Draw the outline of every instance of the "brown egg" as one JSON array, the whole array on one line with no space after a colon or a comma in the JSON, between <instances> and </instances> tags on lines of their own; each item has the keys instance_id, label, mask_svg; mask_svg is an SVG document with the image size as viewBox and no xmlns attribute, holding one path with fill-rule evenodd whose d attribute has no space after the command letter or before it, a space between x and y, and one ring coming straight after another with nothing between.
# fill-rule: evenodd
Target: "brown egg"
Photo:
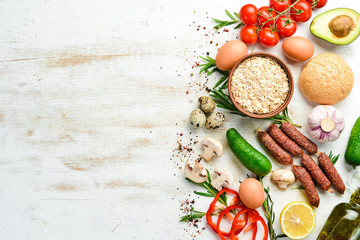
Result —
<instances>
[{"instance_id":1,"label":"brown egg","mask_svg":"<svg viewBox=\"0 0 360 240\"><path fill-rule=\"evenodd\" d=\"M309 59L313 56L314 52L314 47L310 40L307 40L309 39L303 37L295 36L296 37L292 37L288 38L283 42L282 47L284 54L289 58L294 61L305 61Z\"/></svg>"},{"instance_id":2,"label":"brown egg","mask_svg":"<svg viewBox=\"0 0 360 240\"><path fill-rule=\"evenodd\" d=\"M262 206L263 203L265 199L265 192L262 184L257 180L253 178L248 178L241 183L239 189L239 194L240 198L244 205L248 207L248 208L255 209L261 206Z\"/></svg>"},{"instance_id":3,"label":"brown egg","mask_svg":"<svg viewBox=\"0 0 360 240\"><path fill-rule=\"evenodd\" d=\"M216 65L220 70L227 71L231 70L235 63L241 59L239 58L241 58L247 54L247 46L242 41L238 40L233 40L224 44L219 50L216 56Z\"/></svg>"}]
</instances>

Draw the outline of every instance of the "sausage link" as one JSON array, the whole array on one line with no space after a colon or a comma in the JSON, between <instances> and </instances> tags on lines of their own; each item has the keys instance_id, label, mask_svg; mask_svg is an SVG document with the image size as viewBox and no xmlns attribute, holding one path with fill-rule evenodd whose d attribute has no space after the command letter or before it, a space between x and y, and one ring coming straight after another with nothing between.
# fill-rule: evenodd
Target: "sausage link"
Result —
<instances>
[{"instance_id":1,"label":"sausage link","mask_svg":"<svg viewBox=\"0 0 360 240\"><path fill-rule=\"evenodd\" d=\"M292 155L297 156L304 152L303 151L299 146L285 135L279 128L276 124L270 124L268 128L268 132L271 137L284 149L292 154Z\"/></svg>"},{"instance_id":2,"label":"sausage link","mask_svg":"<svg viewBox=\"0 0 360 240\"><path fill-rule=\"evenodd\" d=\"M317 191L309 173L307 172L305 168L301 167L302 166L293 165L293 171L295 175L299 180L303 187L308 200L312 206L318 207L320 202L320 199Z\"/></svg>"},{"instance_id":3,"label":"sausage link","mask_svg":"<svg viewBox=\"0 0 360 240\"><path fill-rule=\"evenodd\" d=\"M316 184L320 189L327 190L330 188L331 184L327 177L324 174L320 168L312 158L308 154L304 153L301 156L301 162L302 164L309 173Z\"/></svg>"},{"instance_id":4,"label":"sausage link","mask_svg":"<svg viewBox=\"0 0 360 240\"><path fill-rule=\"evenodd\" d=\"M258 134L260 139L263 144L270 152L280 164L284 165L288 165L293 163L293 161L292 157L281 148L271 137L268 133L264 132L258 131Z\"/></svg>"},{"instance_id":5,"label":"sausage link","mask_svg":"<svg viewBox=\"0 0 360 240\"><path fill-rule=\"evenodd\" d=\"M304 149L310 154L313 154L317 152L317 145L305 136L299 131L290 123L288 122L283 122L280 128L287 136Z\"/></svg>"},{"instance_id":6,"label":"sausage link","mask_svg":"<svg viewBox=\"0 0 360 240\"><path fill-rule=\"evenodd\" d=\"M321 152L318 159L320 167L328 178L335 189L338 192L342 194L343 194L345 190L345 186L343 181L336 169L327 155Z\"/></svg>"}]
</instances>

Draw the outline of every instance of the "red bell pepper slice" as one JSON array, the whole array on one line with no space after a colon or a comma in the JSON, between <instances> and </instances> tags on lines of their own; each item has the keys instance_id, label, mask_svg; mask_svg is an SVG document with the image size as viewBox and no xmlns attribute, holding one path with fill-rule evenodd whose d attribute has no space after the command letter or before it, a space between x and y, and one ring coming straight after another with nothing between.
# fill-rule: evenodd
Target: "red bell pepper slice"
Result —
<instances>
[{"instance_id":1,"label":"red bell pepper slice","mask_svg":"<svg viewBox=\"0 0 360 240\"><path fill-rule=\"evenodd\" d=\"M236 205L241 204L241 201L239 195L237 195L230 201L229 205L231 206L232 205Z\"/></svg>"},{"instance_id":2,"label":"red bell pepper slice","mask_svg":"<svg viewBox=\"0 0 360 240\"><path fill-rule=\"evenodd\" d=\"M253 240L257 239L256 238L257 232L257 222L253 222L255 223L251 223L244 231L245 232L249 232L247 231L253 230L252 239Z\"/></svg>"},{"instance_id":3,"label":"red bell pepper slice","mask_svg":"<svg viewBox=\"0 0 360 240\"><path fill-rule=\"evenodd\" d=\"M221 211L219 215L216 227L217 232L221 238L223 234L223 236L229 236L230 234L230 230L229 232L225 232L220 230L220 226L223 216L229 214L229 213L231 210L239 208L241 210L245 207L242 205L232 205ZM238 225L236 231L235 229L235 234L239 234L243 227L245 227L246 224L244 220L244 223L242 223Z\"/></svg>"},{"instance_id":4,"label":"red bell pepper slice","mask_svg":"<svg viewBox=\"0 0 360 240\"><path fill-rule=\"evenodd\" d=\"M237 213L232 224L230 232L230 236L231 240L235 240L238 239L236 235L238 235L246 225L248 220L248 214L246 214L248 212L252 210L253 209L245 208ZM244 217L245 223L242 227L243 228L238 228L237 222L242 220L243 219L239 220L239 218L241 214L245 214L245 218Z\"/></svg>"},{"instance_id":5,"label":"red bell pepper slice","mask_svg":"<svg viewBox=\"0 0 360 240\"><path fill-rule=\"evenodd\" d=\"M224 188L218 192L214 199L211 203L209 208L206 214L206 216L207 222L214 232L218 233L218 231L216 227L214 222L213 222L211 214L215 211L216 211L216 206L215 206L219 198L224 192L232 194L236 196L240 195L234 190L228 188ZM223 232L222 233L226 235L228 234L224 232Z\"/></svg>"}]
</instances>

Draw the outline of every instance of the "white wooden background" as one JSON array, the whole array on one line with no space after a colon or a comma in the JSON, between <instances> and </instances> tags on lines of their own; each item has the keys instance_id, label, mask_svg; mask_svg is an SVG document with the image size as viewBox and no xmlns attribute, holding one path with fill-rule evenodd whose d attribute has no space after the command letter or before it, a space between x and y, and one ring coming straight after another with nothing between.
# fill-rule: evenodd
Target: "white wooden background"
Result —
<instances>
[{"instance_id":1,"label":"white wooden background","mask_svg":"<svg viewBox=\"0 0 360 240\"><path fill-rule=\"evenodd\" d=\"M181 132L184 143L196 134L199 140L207 136L217 137L226 145L225 130L234 126L252 144L263 152L254 132L257 127L267 127L268 121L243 119L226 113L227 120L222 128L215 131L201 130L193 131L187 120L190 113L196 106L196 98L207 93L195 83L205 83L205 77L192 68L199 56L208 53L215 58L217 48L228 40L236 38L238 30L214 34L210 17L226 18L223 10L238 11L242 5L252 1L194 1L102 0L38 0L34 1L2 0L0 4L0 182L0 238L8 240L43 239L59 240L106 239L218 239L202 220L199 226L207 228L197 235L197 229L179 221L181 201L196 198L195 209L205 211L211 199L197 198L192 192L199 189L186 182L180 167L184 164L185 158L172 156ZM307 36L315 45L315 54L330 52L340 54L352 68L355 76L354 90L346 100L335 106L345 114L346 128L337 142L320 144L320 150L342 154L336 166L346 182L354 170L344 163L343 155L352 125L359 115L360 87L359 79L360 39L347 46L336 46L314 37L309 32L310 21L299 25L296 35ZM333 206L340 202L348 201L351 191L347 190L344 196L321 192L321 205L316 209L317 227L307 239L315 239ZM275 205L277 233L281 233L278 219L282 208L291 201L306 201L302 192L297 190L279 191L266 177L265 184L270 186ZM292 119L304 126L302 131L306 133L306 116L315 105L305 100L296 86L293 99L289 106ZM219 165L229 167L238 181L244 179L247 173L226 147L224 156L207 164L210 169ZM268 50L256 44L254 51L264 50L277 55L289 64L296 82L304 63L290 62L281 54L281 44ZM325 7L316 11L314 15L336 7L349 7L360 11L359 1L344 0L340 1L330 0ZM257 7L268 4L266 0L255 1ZM209 79L208 86L212 87L216 80L215 75ZM202 151L197 144L194 149L197 154ZM281 167L273 161L274 168Z\"/></svg>"}]
</instances>

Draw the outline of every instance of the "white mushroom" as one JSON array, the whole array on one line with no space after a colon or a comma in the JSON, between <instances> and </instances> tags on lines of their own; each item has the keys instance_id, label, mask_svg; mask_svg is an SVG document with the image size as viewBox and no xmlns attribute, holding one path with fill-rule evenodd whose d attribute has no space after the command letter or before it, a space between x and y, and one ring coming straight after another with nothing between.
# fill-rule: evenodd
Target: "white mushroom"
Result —
<instances>
[{"instance_id":1,"label":"white mushroom","mask_svg":"<svg viewBox=\"0 0 360 240\"><path fill-rule=\"evenodd\" d=\"M211 185L216 189L218 189L223 186L224 187L230 187L234 182L234 178L230 172L226 169L222 167L216 167L214 171L217 175L215 179L212 180Z\"/></svg>"},{"instance_id":2,"label":"white mushroom","mask_svg":"<svg viewBox=\"0 0 360 240\"><path fill-rule=\"evenodd\" d=\"M279 188L282 190L286 190L288 185L291 184L293 184L295 181L295 176L292 171L285 169L278 169L274 171L273 171L271 176L271 180L277 183Z\"/></svg>"},{"instance_id":3,"label":"white mushroom","mask_svg":"<svg viewBox=\"0 0 360 240\"><path fill-rule=\"evenodd\" d=\"M217 139L211 138L206 138L202 140L201 144L204 148L204 150L202 154L202 158L206 160L206 161L210 161L214 154L218 157L220 157L221 156L223 151L223 147L221 143Z\"/></svg>"},{"instance_id":4,"label":"white mushroom","mask_svg":"<svg viewBox=\"0 0 360 240\"><path fill-rule=\"evenodd\" d=\"M184 171L187 178L188 178L194 182L199 183L205 182L207 178L207 172L205 168L204 168L202 164L196 162L193 162L186 164Z\"/></svg>"}]
</instances>

